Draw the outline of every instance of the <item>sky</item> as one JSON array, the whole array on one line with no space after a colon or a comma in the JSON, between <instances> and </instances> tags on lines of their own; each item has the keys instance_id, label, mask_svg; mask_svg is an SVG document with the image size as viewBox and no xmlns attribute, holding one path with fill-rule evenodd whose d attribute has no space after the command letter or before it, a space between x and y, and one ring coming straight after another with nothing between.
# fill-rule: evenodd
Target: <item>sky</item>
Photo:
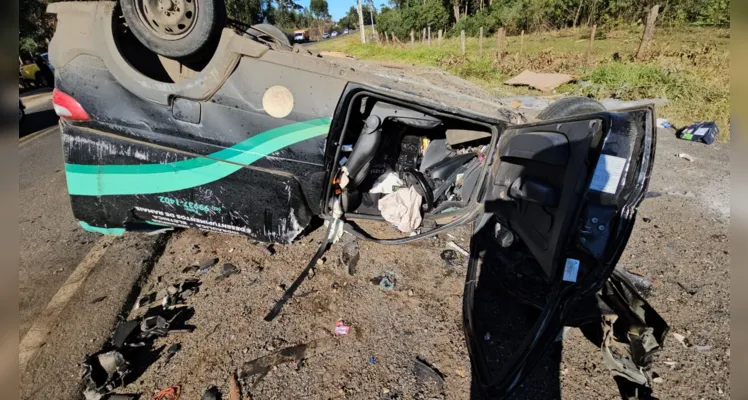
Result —
<instances>
[{"instance_id":1,"label":"sky","mask_svg":"<svg viewBox=\"0 0 748 400\"><path fill-rule=\"evenodd\" d=\"M337 21L344 16L345 16L350 7L357 4L357 0L327 0L328 4L328 8L333 20ZM301 0L297 2L297 3L305 7L309 7L310 0Z\"/></svg>"}]
</instances>

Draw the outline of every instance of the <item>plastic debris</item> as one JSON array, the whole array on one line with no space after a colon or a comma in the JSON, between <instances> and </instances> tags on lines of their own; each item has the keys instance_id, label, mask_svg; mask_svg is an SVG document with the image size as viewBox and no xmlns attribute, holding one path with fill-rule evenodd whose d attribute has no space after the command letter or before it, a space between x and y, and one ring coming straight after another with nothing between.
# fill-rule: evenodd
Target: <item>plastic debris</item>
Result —
<instances>
[{"instance_id":1,"label":"plastic debris","mask_svg":"<svg viewBox=\"0 0 748 400\"><path fill-rule=\"evenodd\" d=\"M375 365L375 357L371 356L369 358L369 364L371 365Z\"/></svg>"},{"instance_id":2,"label":"plastic debris","mask_svg":"<svg viewBox=\"0 0 748 400\"><path fill-rule=\"evenodd\" d=\"M413 371L415 375L418 382L422 384L427 380L433 380L437 385L440 391L443 391L444 387L444 375L436 368L421 358L417 356L414 361Z\"/></svg>"},{"instance_id":3,"label":"plastic debris","mask_svg":"<svg viewBox=\"0 0 748 400\"><path fill-rule=\"evenodd\" d=\"M111 391L115 388L123 385L124 378L130 373L130 365L121 353L115 350L102 352L89 356L84 362L82 368L82 378L85 389L83 393L86 400L97 400L102 399L103 395Z\"/></svg>"},{"instance_id":4,"label":"plastic debris","mask_svg":"<svg viewBox=\"0 0 748 400\"><path fill-rule=\"evenodd\" d=\"M152 400L178 400L181 394L181 386L171 386L171 387L164 389L153 395Z\"/></svg>"},{"instance_id":5,"label":"plastic debris","mask_svg":"<svg viewBox=\"0 0 748 400\"><path fill-rule=\"evenodd\" d=\"M221 280L229 277L232 275L240 273L240 271L237 267L232 264L228 263L225 263L222 268L221 276L220 274L216 279L217 280Z\"/></svg>"},{"instance_id":6,"label":"plastic debris","mask_svg":"<svg viewBox=\"0 0 748 400\"><path fill-rule=\"evenodd\" d=\"M702 352L709 351L713 348L712 347L711 345L698 345L694 347L696 350Z\"/></svg>"},{"instance_id":7,"label":"plastic debris","mask_svg":"<svg viewBox=\"0 0 748 400\"><path fill-rule=\"evenodd\" d=\"M321 354L334 348L337 342L336 339L329 338L282 349L274 353L247 362L243 364L239 372L239 378L244 379L256 375L260 375L260 378L255 381L254 386L275 366L285 363L292 362L297 362L303 359L307 359L313 356Z\"/></svg>"},{"instance_id":8,"label":"plastic debris","mask_svg":"<svg viewBox=\"0 0 748 400\"><path fill-rule=\"evenodd\" d=\"M657 127L660 128L671 129L675 127L666 120L667 119L661 118L657 118L656 123Z\"/></svg>"},{"instance_id":9,"label":"plastic debris","mask_svg":"<svg viewBox=\"0 0 748 400\"><path fill-rule=\"evenodd\" d=\"M192 265L192 266L185 267L182 271L182 273L188 274L189 273L195 273L199 271L200 269L200 267L196 265Z\"/></svg>"},{"instance_id":10,"label":"plastic debris","mask_svg":"<svg viewBox=\"0 0 748 400\"><path fill-rule=\"evenodd\" d=\"M687 338L684 335L674 332L672 334L674 338L686 348L692 347L691 346L691 345Z\"/></svg>"},{"instance_id":11,"label":"plastic debris","mask_svg":"<svg viewBox=\"0 0 748 400\"><path fill-rule=\"evenodd\" d=\"M680 130L676 134L677 137L684 140L700 142L707 144L712 144L719 134L719 130L715 122L696 122Z\"/></svg>"},{"instance_id":12,"label":"plastic debris","mask_svg":"<svg viewBox=\"0 0 748 400\"><path fill-rule=\"evenodd\" d=\"M686 153L680 153L676 155L678 156L676 157L684 159L690 162L692 162L696 159L694 157Z\"/></svg>"},{"instance_id":13,"label":"plastic debris","mask_svg":"<svg viewBox=\"0 0 748 400\"><path fill-rule=\"evenodd\" d=\"M208 272L209 272L212 267L213 266L218 263L219 259L217 258L213 258L205 260L198 265L200 274L204 274Z\"/></svg>"},{"instance_id":14,"label":"plastic debris","mask_svg":"<svg viewBox=\"0 0 748 400\"><path fill-rule=\"evenodd\" d=\"M176 353L180 351L182 347L181 344L177 343L170 346L167 350L167 351L164 362L164 365L168 364L169 362Z\"/></svg>"},{"instance_id":15,"label":"plastic debris","mask_svg":"<svg viewBox=\"0 0 748 400\"><path fill-rule=\"evenodd\" d=\"M348 334L350 330L350 325L348 325L341 319L336 322L335 329L335 334L338 335L348 335Z\"/></svg>"},{"instance_id":16,"label":"plastic debris","mask_svg":"<svg viewBox=\"0 0 748 400\"><path fill-rule=\"evenodd\" d=\"M276 252L276 251L273 244L271 244L266 246L265 245L264 249L267 254L271 256L275 254Z\"/></svg>"},{"instance_id":17,"label":"plastic debris","mask_svg":"<svg viewBox=\"0 0 748 400\"><path fill-rule=\"evenodd\" d=\"M463 256L465 257L469 257L469 252L464 249L452 241L448 241L450 242L447 242L446 246L455 251L459 253Z\"/></svg>"},{"instance_id":18,"label":"plastic debris","mask_svg":"<svg viewBox=\"0 0 748 400\"><path fill-rule=\"evenodd\" d=\"M373 278L371 281L374 284L378 285L382 290L389 291L393 290L396 283L395 275L393 271L386 271L383 276Z\"/></svg>"}]
</instances>

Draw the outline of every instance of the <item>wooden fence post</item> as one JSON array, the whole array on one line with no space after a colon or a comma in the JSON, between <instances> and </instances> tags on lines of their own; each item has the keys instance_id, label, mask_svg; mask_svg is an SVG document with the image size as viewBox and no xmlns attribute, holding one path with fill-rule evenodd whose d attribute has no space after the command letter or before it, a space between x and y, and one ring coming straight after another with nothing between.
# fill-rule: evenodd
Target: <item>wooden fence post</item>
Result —
<instances>
[{"instance_id":1,"label":"wooden fence post","mask_svg":"<svg viewBox=\"0 0 748 400\"><path fill-rule=\"evenodd\" d=\"M431 47L431 38L432 40L430 25L427 28L428 42L428 46Z\"/></svg>"},{"instance_id":2,"label":"wooden fence post","mask_svg":"<svg viewBox=\"0 0 748 400\"><path fill-rule=\"evenodd\" d=\"M414 30L411 30L410 34L411 44L411 49L414 49L415 46L414 41Z\"/></svg>"},{"instance_id":3,"label":"wooden fence post","mask_svg":"<svg viewBox=\"0 0 748 400\"><path fill-rule=\"evenodd\" d=\"M483 54L483 27L480 27L479 32L479 55L482 56Z\"/></svg>"},{"instance_id":4,"label":"wooden fence post","mask_svg":"<svg viewBox=\"0 0 748 400\"><path fill-rule=\"evenodd\" d=\"M438 32L438 45L441 46L442 44L442 29L439 29Z\"/></svg>"},{"instance_id":5,"label":"wooden fence post","mask_svg":"<svg viewBox=\"0 0 748 400\"><path fill-rule=\"evenodd\" d=\"M460 35L461 43L462 55L464 56L466 52L465 43L465 31L463 30L461 30Z\"/></svg>"},{"instance_id":6,"label":"wooden fence post","mask_svg":"<svg viewBox=\"0 0 748 400\"><path fill-rule=\"evenodd\" d=\"M654 27L656 19L658 15L659 9L659 5L654 5L649 12L646 23L642 40L639 47L635 58L641 60L646 52L654 34Z\"/></svg>"},{"instance_id":7,"label":"wooden fence post","mask_svg":"<svg viewBox=\"0 0 748 400\"><path fill-rule=\"evenodd\" d=\"M497 34L497 62L501 62L503 55L504 30L504 28L500 27Z\"/></svg>"},{"instance_id":8,"label":"wooden fence post","mask_svg":"<svg viewBox=\"0 0 748 400\"><path fill-rule=\"evenodd\" d=\"M596 34L597 24L594 24L592 28L590 39L589 47L588 48L586 58L587 58L586 62L589 63L591 58L591 54L595 37Z\"/></svg>"}]
</instances>

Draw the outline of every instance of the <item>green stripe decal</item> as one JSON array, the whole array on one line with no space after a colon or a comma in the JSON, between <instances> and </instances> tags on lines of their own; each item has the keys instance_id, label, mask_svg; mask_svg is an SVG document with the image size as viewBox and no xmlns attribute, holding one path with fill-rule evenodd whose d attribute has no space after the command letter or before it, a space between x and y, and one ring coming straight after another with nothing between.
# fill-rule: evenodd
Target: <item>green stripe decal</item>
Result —
<instances>
[{"instance_id":1,"label":"green stripe decal","mask_svg":"<svg viewBox=\"0 0 748 400\"><path fill-rule=\"evenodd\" d=\"M123 228L108 228L94 227L83 221L79 221L79 223L83 229L87 231L92 232L108 235L118 236L122 236L126 230Z\"/></svg>"},{"instance_id":2,"label":"green stripe decal","mask_svg":"<svg viewBox=\"0 0 748 400\"><path fill-rule=\"evenodd\" d=\"M70 195L87 195L91 196L149 194L181 190L206 184L220 179L274 152L296 143L327 134L330 126L330 118L321 118L299 123L290 124L263 132L233 146L205 156L182 161L158 164L120 165L95 165L65 164L68 188Z\"/></svg>"}]
</instances>

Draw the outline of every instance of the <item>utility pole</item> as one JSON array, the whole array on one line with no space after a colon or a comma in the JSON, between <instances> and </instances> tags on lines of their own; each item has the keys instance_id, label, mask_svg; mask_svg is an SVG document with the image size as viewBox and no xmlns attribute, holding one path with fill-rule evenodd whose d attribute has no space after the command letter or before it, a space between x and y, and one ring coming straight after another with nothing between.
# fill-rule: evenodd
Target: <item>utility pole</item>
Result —
<instances>
[{"instance_id":1,"label":"utility pole","mask_svg":"<svg viewBox=\"0 0 748 400\"><path fill-rule=\"evenodd\" d=\"M365 31L364 24L364 20L363 16L361 0L358 0L357 5L358 16L359 22L359 27L360 33L361 43L366 43Z\"/></svg>"}]
</instances>

